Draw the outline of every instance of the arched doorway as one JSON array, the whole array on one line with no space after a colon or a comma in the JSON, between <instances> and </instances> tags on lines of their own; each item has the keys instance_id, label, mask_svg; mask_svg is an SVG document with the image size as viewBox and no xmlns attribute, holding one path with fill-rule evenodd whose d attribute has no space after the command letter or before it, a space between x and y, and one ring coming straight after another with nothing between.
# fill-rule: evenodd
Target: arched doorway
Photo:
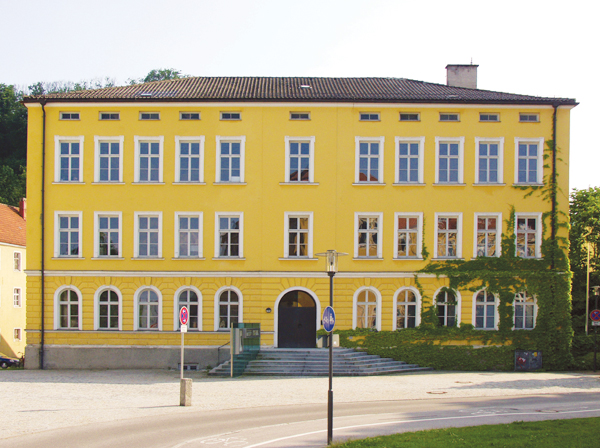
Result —
<instances>
[{"instance_id":1,"label":"arched doorway","mask_svg":"<svg viewBox=\"0 0 600 448\"><path fill-rule=\"evenodd\" d=\"M315 300L306 292L299 290L294 290L285 294L278 303L278 342L277 346L281 348L314 348L316 340L316 323L317 313Z\"/></svg>"}]
</instances>

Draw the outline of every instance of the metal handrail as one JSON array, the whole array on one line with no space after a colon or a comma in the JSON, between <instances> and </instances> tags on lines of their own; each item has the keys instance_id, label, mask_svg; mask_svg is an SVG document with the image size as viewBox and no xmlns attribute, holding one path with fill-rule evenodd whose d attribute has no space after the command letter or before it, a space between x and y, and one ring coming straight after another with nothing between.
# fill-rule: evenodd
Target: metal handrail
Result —
<instances>
[{"instance_id":1,"label":"metal handrail","mask_svg":"<svg viewBox=\"0 0 600 448\"><path fill-rule=\"evenodd\" d=\"M217 358L217 365L219 365L221 364L220 359L220 350L225 346L230 345L231 341L228 341L228 342L218 347Z\"/></svg>"}]
</instances>

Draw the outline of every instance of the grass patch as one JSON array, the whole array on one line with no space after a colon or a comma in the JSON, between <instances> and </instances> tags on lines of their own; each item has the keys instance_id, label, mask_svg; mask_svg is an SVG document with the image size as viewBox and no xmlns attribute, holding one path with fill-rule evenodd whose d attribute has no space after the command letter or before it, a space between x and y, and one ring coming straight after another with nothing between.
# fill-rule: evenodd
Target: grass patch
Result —
<instances>
[{"instance_id":1,"label":"grass patch","mask_svg":"<svg viewBox=\"0 0 600 448\"><path fill-rule=\"evenodd\" d=\"M598 446L597 429L600 424L600 418L572 419L531 422L517 422L509 424L477 426L473 427L440 429L398 434L345 442L332 445L337 448L443 448L452 447L471 448L484 448L488 447L499 448L525 447L529 448L542 447L579 448L589 446Z\"/></svg>"}]
</instances>

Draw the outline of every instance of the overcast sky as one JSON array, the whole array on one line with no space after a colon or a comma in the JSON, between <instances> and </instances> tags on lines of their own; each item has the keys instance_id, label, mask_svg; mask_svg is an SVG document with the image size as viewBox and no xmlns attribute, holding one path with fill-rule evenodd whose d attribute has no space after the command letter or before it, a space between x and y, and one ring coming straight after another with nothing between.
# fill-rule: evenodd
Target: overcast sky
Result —
<instances>
[{"instance_id":1,"label":"overcast sky","mask_svg":"<svg viewBox=\"0 0 600 448\"><path fill-rule=\"evenodd\" d=\"M193 76L365 76L409 78L445 84L445 65L478 63L478 88L531 95L575 98L580 104L571 113L570 187L580 189L600 185L597 174L600 169L599 141L593 137L592 106L600 102L596 79L600 63L596 51L600 42L593 3L580 1L529 0L494 2L475 1L307 0L246 0L210 1L106 0L99 2L60 0L0 0L0 83L26 86L38 81L79 81L108 76L121 84L130 78L142 78L153 68L174 68Z\"/></svg>"}]
</instances>

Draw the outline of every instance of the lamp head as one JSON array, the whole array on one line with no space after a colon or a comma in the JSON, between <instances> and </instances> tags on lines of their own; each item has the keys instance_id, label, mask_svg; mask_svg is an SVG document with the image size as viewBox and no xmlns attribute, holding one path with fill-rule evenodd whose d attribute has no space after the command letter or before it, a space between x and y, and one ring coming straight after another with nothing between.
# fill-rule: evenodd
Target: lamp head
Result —
<instances>
[{"instance_id":1,"label":"lamp head","mask_svg":"<svg viewBox=\"0 0 600 448\"><path fill-rule=\"evenodd\" d=\"M592 290L594 291L594 295L599 295L600 293L600 286L592 286Z\"/></svg>"}]
</instances>

